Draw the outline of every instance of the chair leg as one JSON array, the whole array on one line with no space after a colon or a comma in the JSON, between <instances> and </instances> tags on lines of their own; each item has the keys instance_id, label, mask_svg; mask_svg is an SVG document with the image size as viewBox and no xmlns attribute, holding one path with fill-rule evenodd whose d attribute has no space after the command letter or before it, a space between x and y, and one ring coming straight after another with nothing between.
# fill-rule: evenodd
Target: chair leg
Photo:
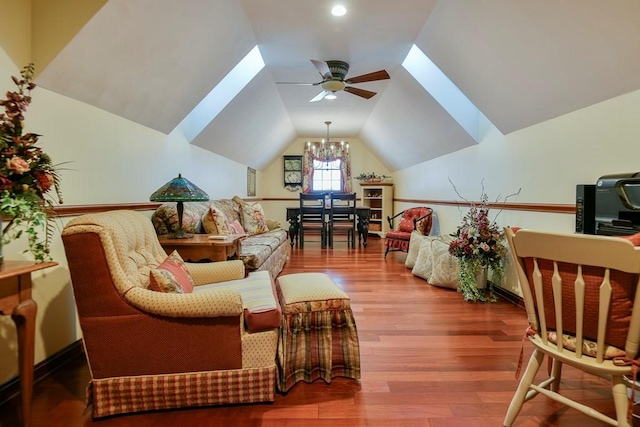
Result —
<instances>
[{"instance_id":1,"label":"chair leg","mask_svg":"<svg viewBox=\"0 0 640 427\"><path fill-rule=\"evenodd\" d=\"M333 232L330 226L330 225L325 228L324 234L325 232L325 243L323 247L327 247L332 248L333 246Z\"/></svg>"},{"instance_id":2,"label":"chair leg","mask_svg":"<svg viewBox=\"0 0 640 427\"><path fill-rule=\"evenodd\" d=\"M562 367L562 362L556 359L550 358L548 359L551 364L550 375L554 378L554 382L550 384L550 391L558 392L561 379Z\"/></svg>"},{"instance_id":3,"label":"chair leg","mask_svg":"<svg viewBox=\"0 0 640 427\"><path fill-rule=\"evenodd\" d=\"M511 427L521 409L523 404L526 400L529 389L536 375L542 364L544 353L536 348L533 352L530 358L525 371L510 404L506 415L503 424L504 427Z\"/></svg>"},{"instance_id":4,"label":"chair leg","mask_svg":"<svg viewBox=\"0 0 640 427\"><path fill-rule=\"evenodd\" d=\"M299 248L302 249L303 249L304 245L304 229L301 227L299 230L298 236L299 242Z\"/></svg>"},{"instance_id":5,"label":"chair leg","mask_svg":"<svg viewBox=\"0 0 640 427\"><path fill-rule=\"evenodd\" d=\"M627 418L630 400L627 394L627 385L623 377L619 375L611 377L612 387L612 392L618 425L621 427L632 427L631 421Z\"/></svg>"},{"instance_id":6,"label":"chair leg","mask_svg":"<svg viewBox=\"0 0 640 427\"><path fill-rule=\"evenodd\" d=\"M389 245L388 247L387 245L386 248L384 255L385 260L386 258L386 257L390 249Z\"/></svg>"},{"instance_id":7,"label":"chair leg","mask_svg":"<svg viewBox=\"0 0 640 427\"><path fill-rule=\"evenodd\" d=\"M328 233L326 228L322 228L321 231L321 247L322 249L326 248L327 244L328 237L327 235Z\"/></svg>"}]
</instances>

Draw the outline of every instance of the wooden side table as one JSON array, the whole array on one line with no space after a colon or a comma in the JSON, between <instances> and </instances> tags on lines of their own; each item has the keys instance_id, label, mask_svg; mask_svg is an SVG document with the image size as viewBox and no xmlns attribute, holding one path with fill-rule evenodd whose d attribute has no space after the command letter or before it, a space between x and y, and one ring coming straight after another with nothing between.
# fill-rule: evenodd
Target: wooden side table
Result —
<instances>
[{"instance_id":1,"label":"wooden side table","mask_svg":"<svg viewBox=\"0 0 640 427\"><path fill-rule=\"evenodd\" d=\"M159 242L168 254L176 250L185 261L195 262L204 261L225 261L229 259L239 259L241 248L240 242L247 236L243 235L230 235L220 240L209 239L209 235L203 234L195 234L191 237L182 239L171 239L166 236L159 236Z\"/></svg>"},{"instance_id":2,"label":"wooden side table","mask_svg":"<svg viewBox=\"0 0 640 427\"><path fill-rule=\"evenodd\" d=\"M0 266L0 315L11 315L17 329L20 385L21 389L22 419L23 426L27 427L31 425L31 406L33 391L33 379L35 332L35 322L37 310L37 303L31 299L32 282L31 277L32 272L59 265L55 262L5 261Z\"/></svg>"}]
</instances>

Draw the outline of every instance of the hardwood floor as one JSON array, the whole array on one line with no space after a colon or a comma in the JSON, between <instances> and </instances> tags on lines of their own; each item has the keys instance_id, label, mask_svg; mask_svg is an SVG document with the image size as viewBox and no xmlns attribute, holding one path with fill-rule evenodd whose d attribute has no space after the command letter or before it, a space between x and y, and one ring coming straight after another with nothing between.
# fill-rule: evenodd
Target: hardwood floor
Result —
<instances>
[{"instance_id":1,"label":"hardwood floor","mask_svg":"<svg viewBox=\"0 0 640 427\"><path fill-rule=\"evenodd\" d=\"M415 277L404 266L405 253L391 252L384 262L382 240L371 237L367 248L348 249L345 242L336 242L333 250L320 250L320 242L305 242L304 250L294 249L283 274L307 271L326 272L350 295L359 333L362 370L362 380L335 379L329 384L319 381L309 384L299 383L285 396L278 394L274 403L178 410L120 416L92 422L89 411L84 411L84 389L90 377L83 357L78 358L35 386L33 408L34 426L63 427L90 426L110 427L179 426L333 426L419 426L423 427L500 426L517 383L514 376L526 323L525 311L507 302L487 303L465 303L457 292L434 287ZM540 396L525 404L515 425L520 427L539 426L602 426L592 419ZM613 405L607 382L565 367L561 386L566 392L613 416ZM18 399L0 407L0 427L18 426ZM531 346L525 344L525 359L531 353Z\"/></svg>"}]
</instances>

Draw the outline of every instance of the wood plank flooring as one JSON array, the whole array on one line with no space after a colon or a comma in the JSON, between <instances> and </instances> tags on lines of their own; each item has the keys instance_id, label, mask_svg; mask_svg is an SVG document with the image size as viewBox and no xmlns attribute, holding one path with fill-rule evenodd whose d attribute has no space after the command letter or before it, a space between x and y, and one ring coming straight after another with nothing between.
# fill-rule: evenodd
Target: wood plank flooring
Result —
<instances>
[{"instance_id":1,"label":"wood plank flooring","mask_svg":"<svg viewBox=\"0 0 640 427\"><path fill-rule=\"evenodd\" d=\"M84 389L90 377L84 358L80 357L35 386L33 408L34 426L61 427L94 426L106 427L183 426L279 426L340 427L344 426L425 427L500 426L517 384L514 375L527 320L523 310L507 302L487 303L466 303L456 291L434 287L415 277L404 266L405 253L391 252L384 261L382 240L371 236L368 248L348 249L345 242L336 242L333 250L321 250L319 242L305 242L304 250L294 249L283 274L314 271L325 272L350 295L358 328L361 350L362 379L358 381L339 378L328 384L318 381L311 384L299 383L285 396L278 394L274 403L202 408L129 415L93 421L89 411L84 411ZM588 417L540 396L525 404L515 425L519 427L542 426L602 426ZM561 386L567 395L578 398L613 417L613 407L607 382L565 367ZM18 426L19 403L16 399L0 407L0 427ZM531 347L525 344L525 359L531 353Z\"/></svg>"}]
</instances>

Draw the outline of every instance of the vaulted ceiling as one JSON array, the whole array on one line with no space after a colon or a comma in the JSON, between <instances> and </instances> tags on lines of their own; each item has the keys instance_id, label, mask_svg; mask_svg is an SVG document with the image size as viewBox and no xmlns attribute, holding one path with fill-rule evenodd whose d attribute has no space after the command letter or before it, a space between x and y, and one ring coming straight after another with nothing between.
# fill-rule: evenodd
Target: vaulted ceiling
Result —
<instances>
[{"instance_id":1,"label":"vaulted ceiling","mask_svg":"<svg viewBox=\"0 0 640 427\"><path fill-rule=\"evenodd\" d=\"M613 3L596 0L400 0L112 0L108 0L51 59L38 75L37 84L169 135L185 118L257 44L265 65L219 112L190 143L261 170L277 158L297 138L322 138L326 132L325 121L331 121L331 136L338 138L358 138L393 171L417 164L477 143L435 98L401 65L414 44L432 60L502 134L506 134L640 88L640 1L618 0ZM350 63L348 78L383 69L389 72L391 79L354 85L378 93L369 100L341 91L335 100L308 102L322 90L319 86L280 85L276 82L317 82L322 79L310 60L342 60ZM329 9L339 1L348 8L346 16L332 17Z\"/></svg>"}]
</instances>

